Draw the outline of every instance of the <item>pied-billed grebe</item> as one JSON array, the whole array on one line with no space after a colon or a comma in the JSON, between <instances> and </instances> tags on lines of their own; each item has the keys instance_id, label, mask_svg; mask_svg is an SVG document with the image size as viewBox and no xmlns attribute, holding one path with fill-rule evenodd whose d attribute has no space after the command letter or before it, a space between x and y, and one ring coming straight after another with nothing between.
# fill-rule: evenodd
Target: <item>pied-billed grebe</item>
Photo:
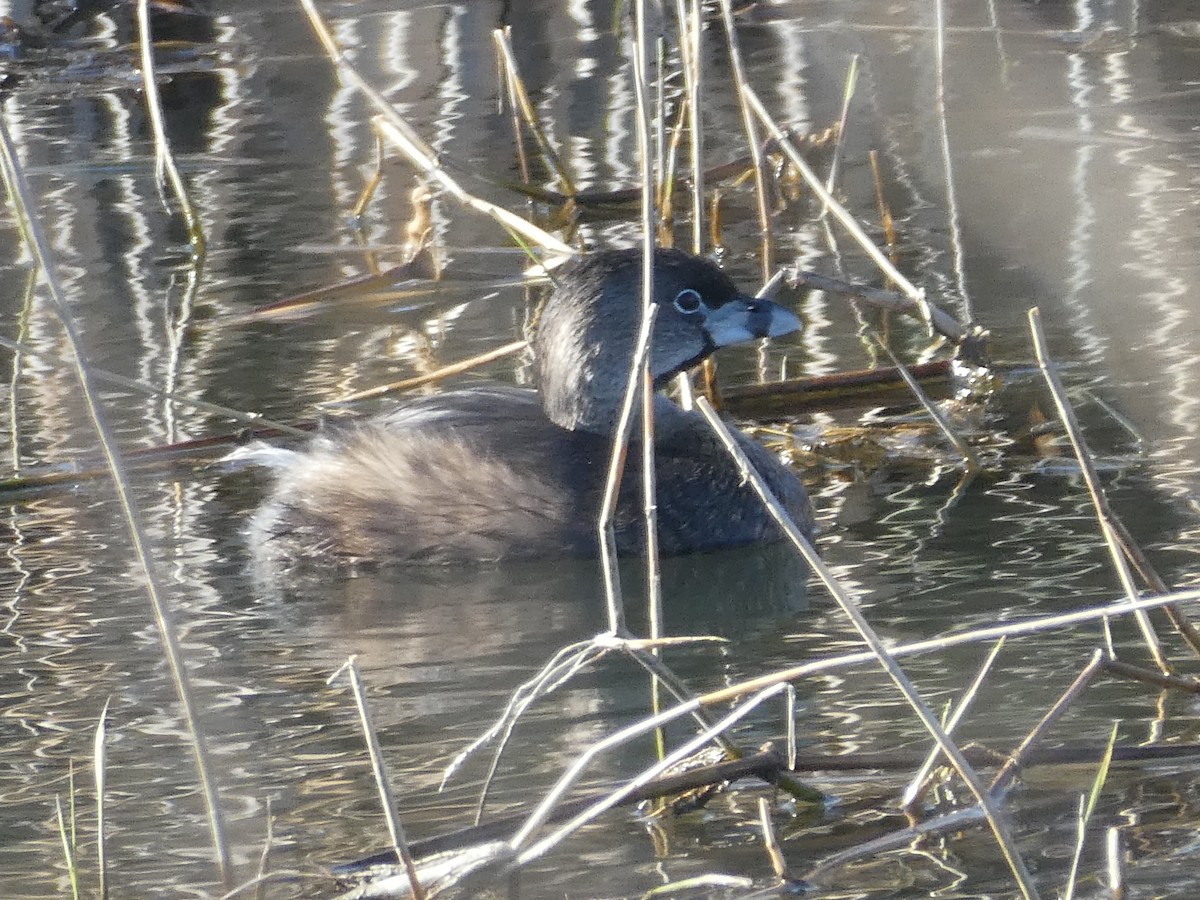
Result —
<instances>
[{"instance_id":1,"label":"pied-billed grebe","mask_svg":"<svg viewBox=\"0 0 1200 900\"><path fill-rule=\"evenodd\" d=\"M641 255L639 251L610 251L590 254L560 272L533 339L538 390L496 386L459 390L414 400L395 411L317 438L305 451L263 455L277 472L273 493L253 518L252 541L260 562L363 561L386 564L442 564L598 553L597 518L618 414L641 318ZM659 395L655 409L658 530L661 552L671 554L736 546L781 536L703 419ZM652 337L651 370L657 387L725 345L793 332L801 327L798 317L776 304L740 294L728 276L712 263L671 249L655 251L654 300L660 306ZM811 533L812 521L807 495L795 474L754 441L738 433L742 447L804 531ZM640 554L644 541L638 450L631 449L616 515L617 548L620 554Z\"/></svg>"}]
</instances>

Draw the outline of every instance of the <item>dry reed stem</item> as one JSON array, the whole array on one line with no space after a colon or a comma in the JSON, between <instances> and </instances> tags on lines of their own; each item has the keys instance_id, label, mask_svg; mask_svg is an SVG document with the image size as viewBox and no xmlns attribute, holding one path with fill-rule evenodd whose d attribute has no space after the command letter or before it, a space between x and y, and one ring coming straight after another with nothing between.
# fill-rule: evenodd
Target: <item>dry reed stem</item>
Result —
<instances>
[{"instance_id":1,"label":"dry reed stem","mask_svg":"<svg viewBox=\"0 0 1200 900\"><path fill-rule=\"evenodd\" d=\"M206 741L196 713L189 679L176 633L145 534L140 525L141 517L124 470L124 464L105 416L86 361L80 336L56 273L55 263L41 225L33 210L31 193L6 124L0 116L0 149L6 184L26 242L47 285L50 305L64 328L83 402L104 455L144 584L160 639L180 704L186 732L190 735L193 754L222 881L227 883L231 873L228 848L216 787L209 768Z\"/></svg>"},{"instance_id":2,"label":"dry reed stem","mask_svg":"<svg viewBox=\"0 0 1200 900\"><path fill-rule=\"evenodd\" d=\"M155 397L195 409L207 412L257 427L269 427L297 437L307 437L309 432L264 417L256 413L250 413L155 387L134 379L104 370L91 367L89 373L94 380L130 390L146 396ZM23 354L45 362L56 368L64 364L62 359L56 354L45 352L27 344L0 336L0 347L11 351L14 355Z\"/></svg>"},{"instance_id":3,"label":"dry reed stem","mask_svg":"<svg viewBox=\"0 0 1200 900\"><path fill-rule=\"evenodd\" d=\"M844 590L755 470L726 426L720 419L705 398L698 398L697 406L785 535L834 597L880 665L890 677L921 723L932 736L984 810L993 833L1020 890L1025 898L1036 898L1038 894L1009 830L979 777L957 746L949 737L862 613L856 601Z\"/></svg>"},{"instance_id":4,"label":"dry reed stem","mask_svg":"<svg viewBox=\"0 0 1200 900\"><path fill-rule=\"evenodd\" d=\"M405 154L409 161L464 205L491 217L517 238L524 238L556 253L573 256L576 250L542 229L499 206L469 193L442 165L436 154L386 99L357 70L340 49L312 0L299 0L321 44L343 78L366 97L379 114L374 120L377 129Z\"/></svg>"},{"instance_id":5,"label":"dry reed stem","mask_svg":"<svg viewBox=\"0 0 1200 900\"><path fill-rule=\"evenodd\" d=\"M206 243L203 227L192 203L185 184L176 164L165 130L153 58L153 39L149 20L148 0L137 0L137 15L143 84L155 148L156 182L161 189L164 171L178 201L186 223L193 253L197 257L203 257Z\"/></svg>"},{"instance_id":6,"label":"dry reed stem","mask_svg":"<svg viewBox=\"0 0 1200 900\"><path fill-rule=\"evenodd\" d=\"M655 226L656 222L654 168L651 140L651 119L648 86L648 41L645 0L635 0L634 57L633 75L636 104L636 131L641 175L642 278L641 287L643 317L649 322L647 340L651 340L655 313L654 287ZM663 617L658 544L654 431L654 390L650 364L650 354L648 346L636 373L641 405L641 460L647 589L651 639L662 637ZM635 375L631 372L630 389Z\"/></svg>"},{"instance_id":7,"label":"dry reed stem","mask_svg":"<svg viewBox=\"0 0 1200 900\"><path fill-rule=\"evenodd\" d=\"M73 900L79 900L79 887L78 870L74 855L74 842L68 833L67 824L64 818L60 795L55 795L55 808L60 839L72 894ZM74 829L74 821L72 820L70 828Z\"/></svg>"},{"instance_id":8,"label":"dry reed stem","mask_svg":"<svg viewBox=\"0 0 1200 900\"><path fill-rule=\"evenodd\" d=\"M1134 603L1126 599L1104 606L1084 608L1070 612L1032 618L1024 621L994 625L926 640L892 646L889 651L892 657L899 658L942 651L960 646L995 640L1002 637L1028 636L1133 613L1140 610L1156 609L1173 603L1200 602L1200 588L1141 598ZM875 661L875 655L869 651L858 651L814 660L745 680L703 695L700 699L706 704L726 702L769 685L839 670Z\"/></svg>"},{"instance_id":9,"label":"dry reed stem","mask_svg":"<svg viewBox=\"0 0 1200 900\"><path fill-rule=\"evenodd\" d=\"M1076 417L1066 397L1064 387L1050 358L1038 308L1029 309L1028 318L1038 363L1070 440L1090 495L1094 510L1120 582L1130 600L1136 599L1139 594L1113 524L1118 519L1110 507ZM1164 674L1169 675L1172 671L1146 612L1138 612L1136 618L1151 656Z\"/></svg>"},{"instance_id":10,"label":"dry reed stem","mask_svg":"<svg viewBox=\"0 0 1200 900\"><path fill-rule=\"evenodd\" d=\"M946 723L945 728L948 735L953 733L972 703L1005 643L1003 637L992 647L971 684L961 697ZM924 786L932 771L940 755L939 749L934 746L917 772L911 779L900 800L901 807L911 815L924 791Z\"/></svg>"},{"instance_id":11,"label":"dry reed stem","mask_svg":"<svg viewBox=\"0 0 1200 900\"><path fill-rule=\"evenodd\" d=\"M574 196L576 189L567 169L548 139L542 126L537 111L529 97L513 51L510 38L511 28L493 30L492 35L503 67L510 98L516 110L520 112L530 130L547 165L554 173L563 193L568 197Z\"/></svg>"},{"instance_id":12,"label":"dry reed stem","mask_svg":"<svg viewBox=\"0 0 1200 900\"><path fill-rule=\"evenodd\" d=\"M22 469L21 433L19 409L20 387L23 371L23 343L28 336L38 276L37 267L31 267L27 273L20 314L17 339L11 344L18 349L13 349L13 366L9 381L8 409L9 419L9 439L12 473L19 475Z\"/></svg>"},{"instance_id":13,"label":"dry reed stem","mask_svg":"<svg viewBox=\"0 0 1200 900\"><path fill-rule=\"evenodd\" d=\"M791 880L786 862L775 833L770 811L770 806L766 798L760 796L757 800L757 806L760 826L763 836L764 847L766 851L775 875L783 882L790 882Z\"/></svg>"},{"instance_id":14,"label":"dry reed stem","mask_svg":"<svg viewBox=\"0 0 1200 900\"><path fill-rule=\"evenodd\" d=\"M269 864L271 850L273 846L274 834L274 822L271 804L271 798L268 794L265 800L266 833L263 848L260 854L256 879L258 883L256 890L256 900L262 900L262 888L265 887Z\"/></svg>"},{"instance_id":15,"label":"dry reed stem","mask_svg":"<svg viewBox=\"0 0 1200 900\"><path fill-rule=\"evenodd\" d=\"M363 730L372 769L393 846L397 856L402 862L407 873L415 900L425 900L426 895L408 847L403 827L399 817L395 800L368 704L355 656L351 655L343 665L328 678L327 683L334 681L343 671L347 672Z\"/></svg>"},{"instance_id":16,"label":"dry reed stem","mask_svg":"<svg viewBox=\"0 0 1200 900\"><path fill-rule=\"evenodd\" d=\"M477 367L523 351L530 345L527 340L519 340L464 360L443 366L431 372L352 393L338 398L320 403L319 407L329 407L349 404L438 382L450 377L467 372Z\"/></svg>"},{"instance_id":17,"label":"dry reed stem","mask_svg":"<svg viewBox=\"0 0 1200 900\"><path fill-rule=\"evenodd\" d=\"M840 170L840 165L848 123L849 110L856 88L857 83L859 54L852 54L846 77L843 95L843 101L837 128L837 137L833 148L829 174L827 178L825 187L828 194L832 195L836 187ZM823 219L828 215L828 206L823 201L821 213L818 218Z\"/></svg>"},{"instance_id":18,"label":"dry reed stem","mask_svg":"<svg viewBox=\"0 0 1200 900\"><path fill-rule=\"evenodd\" d=\"M690 189L692 212L691 235L691 251L698 256L703 250L704 216L703 118L701 101L704 68L699 64L702 27L700 0L691 0L689 8L686 0L674 0L686 97L685 105L689 119L689 160L692 172Z\"/></svg>"},{"instance_id":19,"label":"dry reed stem","mask_svg":"<svg viewBox=\"0 0 1200 900\"><path fill-rule=\"evenodd\" d=\"M1036 744L1066 711L1071 704L1081 695L1098 672L1103 668L1104 652L1097 649L1088 663L1050 709L1043 716L1021 743L1007 758L989 787L990 794L999 797L1006 793L1020 768Z\"/></svg>"},{"instance_id":20,"label":"dry reed stem","mask_svg":"<svg viewBox=\"0 0 1200 900\"><path fill-rule=\"evenodd\" d=\"M788 159L800 173L807 184L888 278L892 279L917 306L928 323L932 319L924 291L912 284L876 246L867 235L855 218L831 195L783 131L770 115L750 86L744 86L743 91L747 104L761 120Z\"/></svg>"},{"instance_id":21,"label":"dry reed stem","mask_svg":"<svg viewBox=\"0 0 1200 900\"><path fill-rule=\"evenodd\" d=\"M658 305L651 303L644 307L641 324L630 366L620 413L613 435L612 449L598 522L598 528L610 635L626 636L623 602L619 577L614 523L617 498L622 478L632 424L633 407L640 394L640 374L649 357L650 341Z\"/></svg>"},{"instance_id":22,"label":"dry reed stem","mask_svg":"<svg viewBox=\"0 0 1200 900\"><path fill-rule=\"evenodd\" d=\"M577 781L592 760L605 751L663 726L673 720L698 708L699 700L694 700L648 717L621 729L589 747L571 765L509 841L509 845L516 854L517 865L523 865L542 855L566 837L604 812L621 802L626 796L689 756L717 735L723 733L768 699L782 691L782 685L776 685L755 694L715 723L670 752L666 756L538 842L522 849L536 831L545 825L558 802Z\"/></svg>"},{"instance_id":23,"label":"dry reed stem","mask_svg":"<svg viewBox=\"0 0 1200 900\"><path fill-rule=\"evenodd\" d=\"M93 744L93 771L96 794L97 836L98 897L102 900L107 900L109 891L108 882L106 825L106 750L107 718L111 697L105 703L98 721Z\"/></svg>"},{"instance_id":24,"label":"dry reed stem","mask_svg":"<svg viewBox=\"0 0 1200 900\"><path fill-rule=\"evenodd\" d=\"M886 310L895 311L924 318L921 305L905 295L891 291L854 283L799 269L785 269L789 274L789 280L797 286L804 285L829 293L849 296ZM970 335L970 331L949 314L927 300L924 307L930 311L930 318L934 331L957 345Z\"/></svg>"},{"instance_id":25,"label":"dry reed stem","mask_svg":"<svg viewBox=\"0 0 1200 900\"><path fill-rule=\"evenodd\" d=\"M745 73L735 26L731 0L719 0L728 46L731 66L745 133L752 158L762 247L762 263L764 280L774 268L773 239L768 202L765 165L757 127L747 101L752 93Z\"/></svg>"},{"instance_id":26,"label":"dry reed stem","mask_svg":"<svg viewBox=\"0 0 1200 900\"><path fill-rule=\"evenodd\" d=\"M873 329L866 329L890 359L903 380L942 433L952 444L963 458L967 473L978 472L980 468L978 457L962 437L956 433L946 418L891 348Z\"/></svg>"}]
</instances>

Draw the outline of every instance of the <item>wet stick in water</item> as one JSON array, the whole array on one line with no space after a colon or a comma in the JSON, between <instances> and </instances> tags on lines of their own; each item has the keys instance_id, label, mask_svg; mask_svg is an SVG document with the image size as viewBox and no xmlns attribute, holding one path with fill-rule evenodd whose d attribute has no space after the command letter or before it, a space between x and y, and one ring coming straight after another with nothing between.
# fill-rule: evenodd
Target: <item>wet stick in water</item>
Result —
<instances>
[{"instance_id":1,"label":"wet stick in water","mask_svg":"<svg viewBox=\"0 0 1200 900\"><path fill-rule=\"evenodd\" d=\"M81 339L68 305L45 234L33 210L32 197L6 124L0 116L0 155L6 184L26 242L47 285L50 304L64 329L81 395L105 459L151 607L155 623L180 704L186 732L189 736L201 789L204 799L216 858L222 881L228 883L231 873L228 848L215 780L211 775L206 740L197 716L190 682L174 625L147 538L141 526L141 516L125 473L125 467L93 383L92 375L86 363Z\"/></svg>"}]
</instances>

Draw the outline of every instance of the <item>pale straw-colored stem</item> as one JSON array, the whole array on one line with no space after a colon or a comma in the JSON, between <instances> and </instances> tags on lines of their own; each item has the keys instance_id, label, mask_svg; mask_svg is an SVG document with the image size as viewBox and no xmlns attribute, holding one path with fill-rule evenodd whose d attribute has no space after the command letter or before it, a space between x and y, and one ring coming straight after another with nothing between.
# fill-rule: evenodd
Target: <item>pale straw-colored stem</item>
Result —
<instances>
[{"instance_id":1,"label":"pale straw-colored stem","mask_svg":"<svg viewBox=\"0 0 1200 900\"><path fill-rule=\"evenodd\" d=\"M149 19L148 0L138 0L137 12L143 85L151 127L154 139L156 166L156 180L161 185L164 173L178 201L187 226L190 241L195 254L203 256L205 249L205 238L203 227L192 203L185 184L176 164L165 129L153 58L153 41Z\"/></svg>"},{"instance_id":2,"label":"pale straw-colored stem","mask_svg":"<svg viewBox=\"0 0 1200 900\"><path fill-rule=\"evenodd\" d=\"M967 786L987 815L988 822L1023 896L1030 899L1038 896L1031 877L1018 851L1009 829L983 783L956 744L952 741L864 616L855 599L843 588L754 468L736 440L705 398L699 397L696 406L739 467L784 534L829 590L870 650Z\"/></svg>"}]
</instances>

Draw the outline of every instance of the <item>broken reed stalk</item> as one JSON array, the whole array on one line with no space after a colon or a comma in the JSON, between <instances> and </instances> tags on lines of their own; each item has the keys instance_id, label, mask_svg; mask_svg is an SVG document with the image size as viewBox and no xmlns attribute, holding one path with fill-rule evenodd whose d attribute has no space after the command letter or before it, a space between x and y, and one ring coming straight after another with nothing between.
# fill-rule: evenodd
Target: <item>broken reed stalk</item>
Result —
<instances>
[{"instance_id":1,"label":"broken reed stalk","mask_svg":"<svg viewBox=\"0 0 1200 900\"><path fill-rule=\"evenodd\" d=\"M351 655L344 664L327 679L328 685L339 677L343 671L347 672L364 734L372 769L394 850L404 866L409 878L412 893L415 900L425 900L426 894L417 873L414 861L409 851L403 827L399 817L395 800L368 704L355 656Z\"/></svg>"},{"instance_id":2,"label":"broken reed stalk","mask_svg":"<svg viewBox=\"0 0 1200 900\"><path fill-rule=\"evenodd\" d=\"M1129 600L1135 600L1139 594L1114 524L1117 519L1108 502L1077 420L1065 394L1065 390L1050 357L1038 307L1029 309L1028 317L1037 360L1069 438L1089 492L1094 510L1119 579ZM1137 612L1136 618L1151 656L1165 676L1171 674L1171 668L1165 657L1153 626L1145 612Z\"/></svg>"},{"instance_id":3,"label":"broken reed stalk","mask_svg":"<svg viewBox=\"0 0 1200 900\"><path fill-rule=\"evenodd\" d=\"M978 472L980 468L978 457L962 437L955 432L949 422L887 343L872 328L866 330L887 355L906 384L938 428L962 456L968 473Z\"/></svg>"},{"instance_id":4,"label":"broken reed stalk","mask_svg":"<svg viewBox=\"0 0 1200 900\"><path fill-rule=\"evenodd\" d=\"M640 788L705 745L717 734L723 733L768 699L782 691L782 685L775 685L751 696L711 726L671 751L663 758L576 816L545 838L526 847L533 834L545 825L558 802L578 780L591 762L603 752L659 728L697 708L701 700L694 700L642 719L613 733L589 747L571 765L509 841L518 865L523 865L542 855L578 829L617 804L634 791Z\"/></svg>"},{"instance_id":5,"label":"broken reed stalk","mask_svg":"<svg viewBox=\"0 0 1200 900\"><path fill-rule=\"evenodd\" d=\"M511 26L503 29L495 29L492 33L496 48L502 63L511 101L528 126L549 169L553 172L564 195L571 197L575 195L576 189L567 169L549 141L541 124L537 111L529 97L511 45Z\"/></svg>"},{"instance_id":6,"label":"broken reed stalk","mask_svg":"<svg viewBox=\"0 0 1200 900\"><path fill-rule=\"evenodd\" d=\"M757 127L747 101L748 96L752 95L745 73L735 26L731 0L720 0L720 6L730 57L730 63L738 96L744 129L752 158L762 250L763 278L767 280L774 268L773 236L771 231L765 165Z\"/></svg>"},{"instance_id":7,"label":"broken reed stalk","mask_svg":"<svg viewBox=\"0 0 1200 900\"><path fill-rule=\"evenodd\" d=\"M438 382L452 376L464 373L477 367L523 351L530 345L526 340L515 341L465 360L443 366L432 372L363 390L318 404L321 408L349 404Z\"/></svg>"},{"instance_id":8,"label":"broken reed stalk","mask_svg":"<svg viewBox=\"0 0 1200 900\"><path fill-rule=\"evenodd\" d=\"M949 737L860 610L856 601L845 591L756 471L735 439L704 397L698 397L696 406L760 498L781 530L834 597L880 665L892 680L921 723L934 739L983 809L1003 855L1023 896L1034 899L1038 894L1007 825L979 777L957 746Z\"/></svg>"},{"instance_id":9,"label":"broken reed stalk","mask_svg":"<svg viewBox=\"0 0 1200 900\"><path fill-rule=\"evenodd\" d=\"M625 462L632 423L633 406L640 393L641 373L649 356L651 334L658 307L652 303L644 307L640 329L631 361L625 393L613 437L612 449L598 522L598 528L610 634L626 636L623 601L618 570L614 520L617 500Z\"/></svg>"},{"instance_id":10,"label":"broken reed stalk","mask_svg":"<svg viewBox=\"0 0 1200 900\"><path fill-rule=\"evenodd\" d=\"M1036 744L1066 711L1073 702L1087 687L1095 676L1103 667L1104 654L1102 650L1096 650L1088 663L1051 708L1043 716L1017 748L1011 752L989 787L990 795L998 797L1006 793L1020 768Z\"/></svg>"},{"instance_id":11,"label":"broken reed stalk","mask_svg":"<svg viewBox=\"0 0 1200 900\"><path fill-rule=\"evenodd\" d=\"M642 277L641 288L643 317L651 321L649 339L653 331L655 227L656 221L655 201L654 156L651 144L651 120L648 84L648 41L645 0L635 0L634 57L633 75L636 104L636 130L641 179ZM656 481L654 435L654 388L650 365L650 353L646 352L637 371L641 408L641 466L643 493L647 595L651 639L662 638L663 619L657 526ZM657 690L652 679L652 691L657 702Z\"/></svg>"},{"instance_id":12,"label":"broken reed stalk","mask_svg":"<svg viewBox=\"0 0 1200 900\"><path fill-rule=\"evenodd\" d=\"M149 19L148 0L137 0L137 15L143 84L150 123L154 139L155 155L156 183L162 189L164 171L177 200L186 223L193 254L198 257L204 256L206 241L202 225L189 196L186 186L178 169L166 134L153 59L153 40Z\"/></svg>"},{"instance_id":13,"label":"broken reed stalk","mask_svg":"<svg viewBox=\"0 0 1200 900\"><path fill-rule=\"evenodd\" d=\"M858 222L829 192L766 109L753 90L747 85L743 85L742 90L747 106L755 112L793 166L797 169L810 188L887 277L896 283L907 297L918 305L927 324L932 321L924 291L912 284L879 249L867 235Z\"/></svg>"},{"instance_id":14,"label":"broken reed stalk","mask_svg":"<svg viewBox=\"0 0 1200 900\"><path fill-rule=\"evenodd\" d=\"M197 716L189 679L175 629L146 536L140 524L141 517L124 469L124 465L87 365L80 335L68 307L46 236L34 211L31 193L6 123L0 116L0 153L9 194L24 237L48 288L48 299L65 332L81 396L104 456L135 556L143 576L143 582L180 704L186 732L190 737L196 769L207 812L214 850L222 881L227 884L231 873L229 854L216 786L210 772L206 740Z\"/></svg>"},{"instance_id":15,"label":"broken reed stalk","mask_svg":"<svg viewBox=\"0 0 1200 900\"><path fill-rule=\"evenodd\" d=\"M953 317L929 301L923 307L914 300L900 293L846 281L812 272L795 269L789 269L789 282L794 286L806 286L828 293L848 296L886 310L899 312L923 318L922 308L928 309L933 330L957 346L971 333Z\"/></svg>"},{"instance_id":16,"label":"broken reed stalk","mask_svg":"<svg viewBox=\"0 0 1200 900\"><path fill-rule=\"evenodd\" d=\"M762 831L764 846L776 877L782 882L788 882L792 880L789 874L785 859L775 834L770 812L770 806L766 798L759 796L757 803L760 827Z\"/></svg>"},{"instance_id":17,"label":"broken reed stalk","mask_svg":"<svg viewBox=\"0 0 1200 900\"><path fill-rule=\"evenodd\" d=\"M316 8L314 0L299 0L321 44L343 79L365 96L379 114L374 121L377 129L406 155L409 161L461 203L492 218L519 240L528 240L548 250L569 256L576 255L576 250L542 229L502 207L469 193L443 166L436 154L389 102L358 71L342 52L324 20Z\"/></svg>"},{"instance_id":18,"label":"broken reed stalk","mask_svg":"<svg viewBox=\"0 0 1200 900\"><path fill-rule=\"evenodd\" d=\"M264 417L256 413L250 413L158 388L128 377L97 368L89 368L93 380L125 388L145 396L155 397L257 427L269 427L297 437L307 436L309 432ZM65 364L58 355L40 350L27 344L0 336L0 346L16 355L27 355L45 362L56 368Z\"/></svg>"},{"instance_id":19,"label":"broken reed stalk","mask_svg":"<svg viewBox=\"0 0 1200 900\"><path fill-rule=\"evenodd\" d=\"M992 648L985 659L972 683L964 693L945 724L946 734L953 734L977 694L1005 643L1005 639L1001 638ZM911 815L918 801L924 792L924 786L940 756L939 748L934 746L916 773L911 779L900 800L901 807Z\"/></svg>"},{"instance_id":20,"label":"broken reed stalk","mask_svg":"<svg viewBox=\"0 0 1200 900\"><path fill-rule=\"evenodd\" d=\"M825 187L828 194L832 195L837 183L840 172L840 165L848 123L848 118L851 102L855 92L857 83L859 54L852 55L847 73L843 95L843 101L837 128L838 132L833 148L829 174L827 178ZM823 202L821 211L818 218L823 219L828 215L828 205Z\"/></svg>"},{"instance_id":21,"label":"broken reed stalk","mask_svg":"<svg viewBox=\"0 0 1200 900\"><path fill-rule=\"evenodd\" d=\"M93 771L96 794L98 894L100 900L107 900L109 891L108 884L106 830L106 750L107 718L111 697L105 703L100 715L93 742Z\"/></svg>"}]
</instances>

